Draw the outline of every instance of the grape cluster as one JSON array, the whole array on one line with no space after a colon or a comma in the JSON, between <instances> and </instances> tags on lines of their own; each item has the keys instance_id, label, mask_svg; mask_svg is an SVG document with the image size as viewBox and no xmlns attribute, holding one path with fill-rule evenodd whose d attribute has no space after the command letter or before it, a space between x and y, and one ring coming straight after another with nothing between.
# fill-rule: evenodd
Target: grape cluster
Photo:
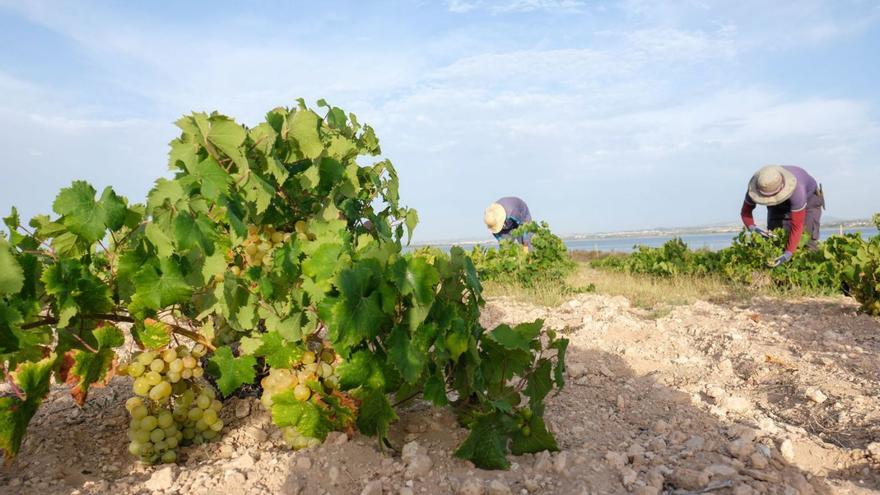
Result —
<instances>
[{"instance_id":1,"label":"grape cluster","mask_svg":"<svg viewBox=\"0 0 880 495\"><path fill-rule=\"evenodd\" d=\"M198 359L207 353L203 344L196 344L191 349L184 346L157 351L146 351L135 354L130 362L120 366L119 372L134 379L132 389L135 395L126 401L125 406L130 415L129 440L129 452L149 464L160 462L167 463L176 462L178 446L189 444L199 444L217 438L224 425L218 414L223 406L209 385L196 383L205 373Z\"/></svg>"},{"instance_id":2,"label":"grape cluster","mask_svg":"<svg viewBox=\"0 0 880 495\"><path fill-rule=\"evenodd\" d=\"M271 410L272 402L272 396L285 391L292 390L294 398L300 401L309 401L320 402L322 394L317 391L331 392L339 387L339 378L336 371L341 361L339 357L328 344L311 340L309 344L310 350L305 351L298 362L289 369L271 369L269 374L261 380L263 391L260 401L266 409ZM290 426L282 428L283 440L294 449L300 449L317 445L321 443L320 439L305 435L294 427Z\"/></svg>"},{"instance_id":3,"label":"grape cluster","mask_svg":"<svg viewBox=\"0 0 880 495\"><path fill-rule=\"evenodd\" d=\"M290 238L290 234L285 232L277 231L271 226L266 226L261 229L255 225L248 225L248 236L242 244L242 259L244 263L244 267L260 267L271 262L272 251ZM231 268L232 274L238 276L242 270L241 266L236 265Z\"/></svg>"}]
</instances>

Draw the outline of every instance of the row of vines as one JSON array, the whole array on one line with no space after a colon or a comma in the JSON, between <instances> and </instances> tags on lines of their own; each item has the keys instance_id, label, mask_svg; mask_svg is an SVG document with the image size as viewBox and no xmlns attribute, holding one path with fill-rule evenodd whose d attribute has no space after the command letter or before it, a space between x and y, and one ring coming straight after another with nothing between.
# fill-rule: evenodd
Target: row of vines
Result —
<instances>
[{"instance_id":1,"label":"row of vines","mask_svg":"<svg viewBox=\"0 0 880 495\"><path fill-rule=\"evenodd\" d=\"M470 434L455 454L484 468L507 468L507 455L558 448L543 419L545 397L563 386L566 341L540 322L484 329L478 319L483 300L481 283L471 258L457 247L448 253L402 252L418 221L416 212L399 204L397 172L387 159L361 165L381 153L373 128L321 100L316 112L300 101L296 108L269 111L264 122L249 128L219 114L194 113L177 121L181 136L172 141L169 165L174 177L158 179L143 203L132 203L109 187L100 192L81 180L62 190L52 205L53 215L39 215L23 223L16 211L4 219L8 230L0 238L0 354L7 392L0 395L0 447L9 458L18 452L29 423L54 383L65 385L80 404L91 389L121 374L131 379L129 451L148 463L175 461L181 445L209 442L223 434L225 424L217 417L225 399L245 386L259 391L263 403L293 449L319 444L331 430L363 432L387 444L388 427L397 419L396 407L416 398L453 409Z\"/></svg>"},{"instance_id":2,"label":"row of vines","mask_svg":"<svg viewBox=\"0 0 880 495\"><path fill-rule=\"evenodd\" d=\"M854 297L861 305L862 310L874 315L880 315L880 235L866 239L859 233L832 236L821 242L815 250L799 249L789 262L771 269L767 264L784 250L786 232L779 230L772 239L745 231L738 234L730 247L716 251L692 250L680 239L672 239L659 248L639 246L634 253L624 256L608 256L592 261L593 267L664 277L679 275L716 276L736 284L747 285L769 285L784 291L800 289L816 293L831 294L841 293ZM874 216L874 221L880 229L880 214Z\"/></svg>"}]
</instances>

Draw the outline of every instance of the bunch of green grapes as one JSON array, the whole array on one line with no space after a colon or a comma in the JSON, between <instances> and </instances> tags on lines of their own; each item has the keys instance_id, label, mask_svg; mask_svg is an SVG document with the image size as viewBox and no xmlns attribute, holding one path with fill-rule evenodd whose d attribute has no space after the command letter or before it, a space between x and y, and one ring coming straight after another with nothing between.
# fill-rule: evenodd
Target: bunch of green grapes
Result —
<instances>
[{"instance_id":1,"label":"bunch of green grapes","mask_svg":"<svg viewBox=\"0 0 880 495\"><path fill-rule=\"evenodd\" d=\"M246 267L258 267L270 263L273 250L290 238L290 234L275 230L272 226L264 226L261 231L259 227L255 225L248 225L248 236L242 244L243 254L243 260ZM236 276L240 274L242 267L238 266L233 266L230 271Z\"/></svg>"},{"instance_id":2,"label":"bunch of green grapes","mask_svg":"<svg viewBox=\"0 0 880 495\"><path fill-rule=\"evenodd\" d=\"M339 387L339 378L336 371L341 361L338 355L326 343L311 341L308 346L313 349L305 351L298 362L289 369L271 369L269 374L261 380L263 391L260 401L267 410L271 410L273 396L291 389L296 400L320 402L322 394L330 393ZM283 427L282 431L285 442L294 449L300 449L320 444L320 439L304 435L294 427Z\"/></svg>"},{"instance_id":3,"label":"bunch of green grapes","mask_svg":"<svg viewBox=\"0 0 880 495\"><path fill-rule=\"evenodd\" d=\"M217 416L222 406L209 386L196 383L205 373L198 359L205 355L206 349L201 343L190 348L181 346L160 351L146 351L135 354L130 362L120 366L119 373L134 378L132 389L135 395L126 401L125 405L130 415L129 440L129 452L149 464L160 462L167 463L176 462L178 446L190 443L200 443L216 438L223 427L223 422Z\"/></svg>"}]
</instances>

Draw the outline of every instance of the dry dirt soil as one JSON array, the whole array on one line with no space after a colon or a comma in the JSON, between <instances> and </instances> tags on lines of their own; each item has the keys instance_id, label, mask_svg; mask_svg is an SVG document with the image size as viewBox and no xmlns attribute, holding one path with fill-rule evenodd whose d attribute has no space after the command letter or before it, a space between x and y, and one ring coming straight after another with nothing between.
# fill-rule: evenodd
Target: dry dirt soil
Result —
<instances>
[{"instance_id":1,"label":"dry dirt soil","mask_svg":"<svg viewBox=\"0 0 880 495\"><path fill-rule=\"evenodd\" d=\"M569 336L569 385L549 401L546 416L561 445L558 453L513 457L510 471L484 471L451 456L465 434L448 411L417 403L401 412L401 421L392 427L391 442L399 451L381 450L374 439L333 433L323 445L295 453L285 449L267 414L254 399L229 399L222 415L228 425L220 442L183 449L181 465L141 466L126 453L127 416L122 402L130 396L128 379L116 377L107 388L94 390L84 407L77 408L62 387L56 387L32 423L19 457L0 468L0 493L31 494L221 494L509 494L701 493L740 494L876 493L880 487L880 427L880 400L878 394L880 320L857 313L855 304L843 298L790 300L755 299L742 307L701 302L678 307L659 319L631 306L625 298L583 294L553 309L502 299L491 300L483 313L484 324L515 323L540 318Z\"/></svg>"}]
</instances>

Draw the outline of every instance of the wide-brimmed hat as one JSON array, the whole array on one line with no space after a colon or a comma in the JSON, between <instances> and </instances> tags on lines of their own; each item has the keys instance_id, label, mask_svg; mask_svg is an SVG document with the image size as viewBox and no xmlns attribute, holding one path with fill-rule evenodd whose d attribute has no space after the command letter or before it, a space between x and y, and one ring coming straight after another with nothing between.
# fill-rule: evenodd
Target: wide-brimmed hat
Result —
<instances>
[{"instance_id":1,"label":"wide-brimmed hat","mask_svg":"<svg viewBox=\"0 0 880 495\"><path fill-rule=\"evenodd\" d=\"M500 232L503 229L507 216L505 209L499 203L491 203L486 209L484 213L484 222L491 233L496 234Z\"/></svg>"},{"instance_id":2,"label":"wide-brimmed hat","mask_svg":"<svg viewBox=\"0 0 880 495\"><path fill-rule=\"evenodd\" d=\"M749 183L748 192L750 198L757 204L769 206L777 205L787 200L792 196L797 184L797 179L793 173L781 166L775 165L769 165L763 167L754 174Z\"/></svg>"}]
</instances>

